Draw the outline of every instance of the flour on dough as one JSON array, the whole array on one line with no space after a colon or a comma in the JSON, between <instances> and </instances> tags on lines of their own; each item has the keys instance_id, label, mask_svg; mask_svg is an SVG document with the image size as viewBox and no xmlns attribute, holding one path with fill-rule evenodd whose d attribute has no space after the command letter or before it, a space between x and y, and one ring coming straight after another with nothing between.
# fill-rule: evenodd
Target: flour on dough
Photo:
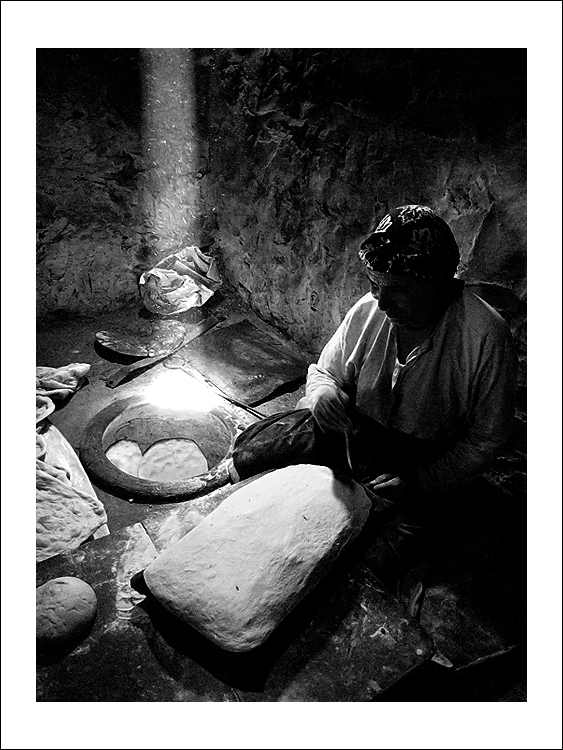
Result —
<instances>
[{"instance_id":1,"label":"flour on dough","mask_svg":"<svg viewBox=\"0 0 563 750\"><path fill-rule=\"evenodd\" d=\"M328 571L344 549L357 537L369 517L371 503L362 486L352 481L341 481L327 466L297 465L271 472L236 490L179 541L169 547L144 570L144 579L150 591L164 607L221 647L230 651L247 651L262 644L288 613L317 583Z\"/></svg>"},{"instance_id":2,"label":"flour on dough","mask_svg":"<svg viewBox=\"0 0 563 750\"><path fill-rule=\"evenodd\" d=\"M113 444L106 452L106 456L117 468L126 473L134 476L138 476L138 472L142 457L142 453L138 444L135 441L123 439Z\"/></svg>"},{"instance_id":3,"label":"flour on dough","mask_svg":"<svg viewBox=\"0 0 563 750\"><path fill-rule=\"evenodd\" d=\"M192 439L168 439L159 441L150 446L143 456L138 471L139 478L167 482L180 481L208 472L208 462L198 445Z\"/></svg>"}]
</instances>

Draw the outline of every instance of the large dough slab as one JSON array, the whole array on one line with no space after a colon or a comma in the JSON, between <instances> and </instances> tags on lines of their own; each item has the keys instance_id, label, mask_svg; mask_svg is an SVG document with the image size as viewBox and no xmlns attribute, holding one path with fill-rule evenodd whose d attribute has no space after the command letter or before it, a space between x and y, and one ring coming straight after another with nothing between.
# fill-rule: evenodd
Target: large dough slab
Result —
<instances>
[{"instance_id":1,"label":"large dough slab","mask_svg":"<svg viewBox=\"0 0 563 750\"><path fill-rule=\"evenodd\" d=\"M181 540L169 548L146 568L144 575L149 590L167 609L223 648L230 651L247 651L260 645L273 631L290 611L314 586L327 571L342 551L360 532L367 519L371 505L362 487L355 482L345 483L336 478L331 470L322 466L300 465L274 471L236 491Z\"/></svg>"}]
</instances>

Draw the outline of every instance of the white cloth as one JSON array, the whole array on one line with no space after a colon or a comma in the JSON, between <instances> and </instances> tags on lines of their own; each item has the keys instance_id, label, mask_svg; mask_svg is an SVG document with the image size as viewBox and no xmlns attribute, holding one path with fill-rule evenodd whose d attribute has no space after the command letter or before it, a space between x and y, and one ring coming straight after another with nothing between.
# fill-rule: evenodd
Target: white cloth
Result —
<instances>
[{"instance_id":1,"label":"white cloth","mask_svg":"<svg viewBox=\"0 0 563 750\"><path fill-rule=\"evenodd\" d=\"M36 561L39 562L55 555L75 548L92 536L96 538L109 534L106 511L97 496L73 448L59 431L46 419L55 409L54 401L63 401L80 388L86 374L91 369L89 364L75 363L60 368L36 367Z\"/></svg>"},{"instance_id":2,"label":"white cloth","mask_svg":"<svg viewBox=\"0 0 563 750\"><path fill-rule=\"evenodd\" d=\"M442 495L481 475L506 442L512 427L517 368L517 360L508 324L493 308L472 293L464 291L450 305L433 333L409 357L403 367L396 368L397 352L396 329L370 293L361 298L349 311L338 329L323 350L317 363L309 367L305 396L297 406L311 408L321 388L327 385L341 389L350 396L357 410L385 425L422 439L453 439L455 443L452 449L436 461L419 469L417 479L427 495Z\"/></svg>"}]
</instances>

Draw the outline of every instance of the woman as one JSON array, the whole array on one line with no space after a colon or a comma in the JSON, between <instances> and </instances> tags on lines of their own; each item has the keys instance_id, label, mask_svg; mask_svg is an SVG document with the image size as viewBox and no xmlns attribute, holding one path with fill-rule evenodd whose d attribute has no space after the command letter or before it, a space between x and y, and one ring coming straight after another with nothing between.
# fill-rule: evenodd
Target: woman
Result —
<instances>
[{"instance_id":1,"label":"woman","mask_svg":"<svg viewBox=\"0 0 563 750\"><path fill-rule=\"evenodd\" d=\"M269 418L240 436L234 454L234 468L241 477L292 463L322 463L349 474L375 492L377 506L389 520L379 529L373 553L385 569L407 558L442 503L454 498L457 489L481 475L501 450L510 434L514 410L517 361L508 324L479 297L464 289L464 283L454 277L460 258L458 246L448 225L431 208L411 204L391 210L359 248L371 290L352 307L314 365L309 366L305 397L297 404L297 411Z\"/></svg>"}]
</instances>

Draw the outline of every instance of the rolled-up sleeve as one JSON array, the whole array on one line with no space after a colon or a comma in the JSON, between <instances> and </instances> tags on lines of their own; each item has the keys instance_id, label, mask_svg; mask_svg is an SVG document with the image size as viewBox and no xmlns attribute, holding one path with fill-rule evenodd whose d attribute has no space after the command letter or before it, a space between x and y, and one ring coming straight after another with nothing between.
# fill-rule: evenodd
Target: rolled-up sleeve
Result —
<instances>
[{"instance_id":1,"label":"rolled-up sleeve","mask_svg":"<svg viewBox=\"0 0 563 750\"><path fill-rule=\"evenodd\" d=\"M336 331L323 349L316 364L311 364L308 369L305 397L301 399L298 405L301 408L312 408L321 394L329 388L337 392L342 391L348 396L352 396L355 388L355 366L350 360L350 351L356 343L361 329L354 307L348 313Z\"/></svg>"}]
</instances>

